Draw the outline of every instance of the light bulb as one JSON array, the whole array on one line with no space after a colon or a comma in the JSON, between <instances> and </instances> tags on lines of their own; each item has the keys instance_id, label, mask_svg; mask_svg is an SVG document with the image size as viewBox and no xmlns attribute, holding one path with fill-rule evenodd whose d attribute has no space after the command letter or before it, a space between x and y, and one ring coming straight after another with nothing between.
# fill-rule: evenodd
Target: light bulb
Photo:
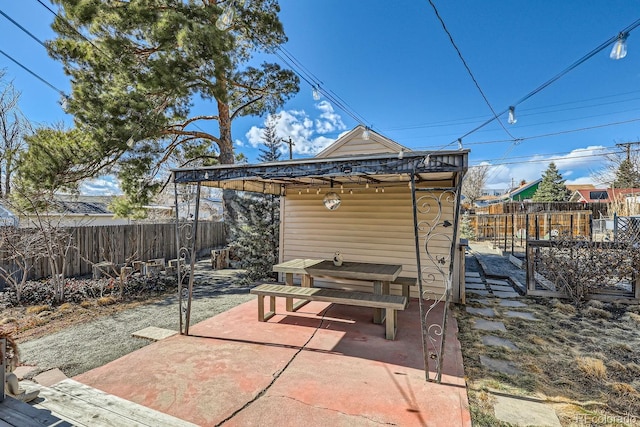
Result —
<instances>
[{"instance_id":1,"label":"light bulb","mask_svg":"<svg viewBox=\"0 0 640 427\"><path fill-rule=\"evenodd\" d=\"M617 40L614 44L612 49L610 53L610 58L616 60L622 59L626 56L627 52L626 42L627 34L620 33Z\"/></svg>"},{"instance_id":2,"label":"light bulb","mask_svg":"<svg viewBox=\"0 0 640 427\"><path fill-rule=\"evenodd\" d=\"M514 124L518 121L517 120L515 116L515 108L514 106L510 106L509 108L508 117L508 123L510 124Z\"/></svg>"},{"instance_id":3,"label":"light bulb","mask_svg":"<svg viewBox=\"0 0 640 427\"><path fill-rule=\"evenodd\" d=\"M59 104L60 104L62 109L66 112L66 111L68 107L68 100L69 100L67 96L63 94L60 99Z\"/></svg>"},{"instance_id":4,"label":"light bulb","mask_svg":"<svg viewBox=\"0 0 640 427\"><path fill-rule=\"evenodd\" d=\"M235 9L232 1L231 0L217 20L215 25L219 30L224 31L228 29L231 25L235 14Z\"/></svg>"},{"instance_id":5,"label":"light bulb","mask_svg":"<svg viewBox=\"0 0 640 427\"><path fill-rule=\"evenodd\" d=\"M317 87L313 87L312 94L313 100L317 101L320 100L321 96L319 91Z\"/></svg>"},{"instance_id":6,"label":"light bulb","mask_svg":"<svg viewBox=\"0 0 640 427\"><path fill-rule=\"evenodd\" d=\"M306 191L308 194L310 190L309 189L308 187L306 190Z\"/></svg>"},{"instance_id":7,"label":"light bulb","mask_svg":"<svg viewBox=\"0 0 640 427\"><path fill-rule=\"evenodd\" d=\"M126 143L126 144L131 150L134 147L135 143L133 137L129 137Z\"/></svg>"},{"instance_id":8,"label":"light bulb","mask_svg":"<svg viewBox=\"0 0 640 427\"><path fill-rule=\"evenodd\" d=\"M350 193L352 196L353 192L353 189L350 189L349 191L349 195Z\"/></svg>"},{"instance_id":9,"label":"light bulb","mask_svg":"<svg viewBox=\"0 0 640 427\"><path fill-rule=\"evenodd\" d=\"M365 127L364 131L362 133L362 139L364 140L368 140L370 139L370 135L369 128L367 127Z\"/></svg>"},{"instance_id":10,"label":"light bulb","mask_svg":"<svg viewBox=\"0 0 640 427\"><path fill-rule=\"evenodd\" d=\"M382 187L381 190L382 193L386 192L385 191L384 187Z\"/></svg>"},{"instance_id":11,"label":"light bulb","mask_svg":"<svg viewBox=\"0 0 640 427\"><path fill-rule=\"evenodd\" d=\"M298 193L300 196L302 194L301 190L299 190Z\"/></svg>"},{"instance_id":12,"label":"light bulb","mask_svg":"<svg viewBox=\"0 0 640 427\"><path fill-rule=\"evenodd\" d=\"M370 185L368 181L365 186L366 190L367 188L368 190Z\"/></svg>"},{"instance_id":13,"label":"light bulb","mask_svg":"<svg viewBox=\"0 0 640 427\"><path fill-rule=\"evenodd\" d=\"M376 187L375 190L376 193L380 192L379 191L378 187Z\"/></svg>"}]
</instances>

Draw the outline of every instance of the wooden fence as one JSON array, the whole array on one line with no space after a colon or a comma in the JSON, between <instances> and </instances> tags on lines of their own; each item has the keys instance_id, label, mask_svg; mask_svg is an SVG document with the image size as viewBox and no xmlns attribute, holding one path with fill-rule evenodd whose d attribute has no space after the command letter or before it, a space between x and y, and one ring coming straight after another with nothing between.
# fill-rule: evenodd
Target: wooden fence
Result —
<instances>
[{"instance_id":1,"label":"wooden fence","mask_svg":"<svg viewBox=\"0 0 640 427\"><path fill-rule=\"evenodd\" d=\"M66 268L65 275L69 277L81 276L91 274L93 264L107 261L119 265L136 260L145 261L150 259L161 258L169 259L177 257L178 251L176 240L176 227L174 223L165 223L161 224L143 224L79 227L63 229L71 234L71 248L66 257L65 264ZM224 246L226 241L223 222L202 222L198 223L197 248L198 252L211 248L218 248ZM33 268L29 273L29 279L35 279L49 277L51 273L48 261L45 257L34 257ZM38 233L39 231L32 229L17 229L21 233ZM0 254L0 264L6 268L6 254ZM185 244L182 237L180 243Z\"/></svg>"},{"instance_id":2,"label":"wooden fence","mask_svg":"<svg viewBox=\"0 0 640 427\"><path fill-rule=\"evenodd\" d=\"M608 216L610 203L592 203L570 202L505 202L475 209L475 214L487 214L491 215L504 214L518 214L552 212L587 211L591 212L593 218L597 219Z\"/></svg>"},{"instance_id":3,"label":"wooden fence","mask_svg":"<svg viewBox=\"0 0 640 427\"><path fill-rule=\"evenodd\" d=\"M506 252L524 252L527 238L539 240L563 236L572 238L579 237L587 239L591 239L591 211L573 211L569 212L553 212L519 213L488 215L469 215L470 225L475 234L475 240L482 241L492 241L495 247L500 247Z\"/></svg>"}]
</instances>

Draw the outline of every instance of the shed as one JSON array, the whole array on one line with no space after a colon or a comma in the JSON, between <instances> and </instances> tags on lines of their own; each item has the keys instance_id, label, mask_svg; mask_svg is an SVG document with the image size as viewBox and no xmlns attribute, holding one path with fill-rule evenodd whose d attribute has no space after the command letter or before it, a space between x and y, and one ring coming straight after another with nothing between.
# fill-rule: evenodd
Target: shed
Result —
<instances>
[{"instance_id":1,"label":"shed","mask_svg":"<svg viewBox=\"0 0 640 427\"><path fill-rule=\"evenodd\" d=\"M434 303L460 300L460 279L454 266L464 254L456 244L461 181L468 166L468 150L436 151L413 151L371 130L368 139L363 138L364 127L359 126L341 137L315 157L257 164L218 165L207 167L181 168L172 171L177 201L179 185L194 184L199 195L201 186L281 195L280 230L280 262L296 258L319 258L330 259L338 249L346 260L352 261L402 264L402 276L416 279L418 284L412 295ZM190 298L182 304L181 332L188 334ZM359 283L327 282L318 283L323 286L358 288ZM328 209L323 202L329 196L340 200L339 209ZM197 228L197 206L194 224L185 224ZM179 242L179 247L191 247L185 242ZM178 230L178 239L186 235ZM191 295L191 281L187 295Z\"/></svg>"}]
</instances>

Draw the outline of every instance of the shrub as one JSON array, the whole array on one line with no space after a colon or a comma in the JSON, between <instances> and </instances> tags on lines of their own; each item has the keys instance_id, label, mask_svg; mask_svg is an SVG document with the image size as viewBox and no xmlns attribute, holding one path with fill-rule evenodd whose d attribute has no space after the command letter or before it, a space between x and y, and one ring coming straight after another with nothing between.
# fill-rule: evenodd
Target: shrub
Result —
<instances>
[{"instance_id":1,"label":"shrub","mask_svg":"<svg viewBox=\"0 0 640 427\"><path fill-rule=\"evenodd\" d=\"M602 380L606 378L606 367L603 361L600 359L588 357L578 357L576 360L578 368L588 377L592 379L598 380Z\"/></svg>"}]
</instances>

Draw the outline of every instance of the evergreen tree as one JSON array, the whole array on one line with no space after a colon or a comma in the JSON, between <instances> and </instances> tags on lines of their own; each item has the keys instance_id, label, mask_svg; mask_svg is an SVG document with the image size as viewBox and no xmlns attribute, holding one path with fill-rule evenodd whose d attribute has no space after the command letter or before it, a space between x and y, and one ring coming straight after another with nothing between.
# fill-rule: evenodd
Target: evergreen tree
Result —
<instances>
[{"instance_id":1,"label":"evergreen tree","mask_svg":"<svg viewBox=\"0 0 640 427\"><path fill-rule=\"evenodd\" d=\"M569 198L569 193L565 185L565 180L563 179L554 162L551 162L543 174L542 179L535 193L532 198L533 201L548 202L556 202L565 201Z\"/></svg>"},{"instance_id":2,"label":"evergreen tree","mask_svg":"<svg viewBox=\"0 0 640 427\"><path fill-rule=\"evenodd\" d=\"M247 279L256 280L273 276L272 266L278 262L279 234L279 197L272 194L261 194L249 193L237 196L234 203L238 214L238 219L232 228L234 237L233 247L235 255L240 258L240 266L247 270ZM274 117L269 117L262 135L264 148L260 148L260 154L258 158L261 162L270 162L279 160L281 155L279 150L280 142L276 133Z\"/></svg>"},{"instance_id":3,"label":"evergreen tree","mask_svg":"<svg viewBox=\"0 0 640 427\"><path fill-rule=\"evenodd\" d=\"M475 231L471 224L471 218L469 212L465 212L462 216L460 223L459 233L460 231L460 237L471 240L475 240Z\"/></svg>"},{"instance_id":4,"label":"evergreen tree","mask_svg":"<svg viewBox=\"0 0 640 427\"><path fill-rule=\"evenodd\" d=\"M46 150L46 156L32 156L31 160L40 163L34 169L51 172L44 182L62 182L66 186L77 185L78 180L109 172L116 172L128 198L139 205L146 203L167 177L160 175L167 167L193 165L196 158L231 165L234 160L231 131L233 119L273 112L299 90L299 79L293 72L273 63L256 63L254 55L275 50L287 40L278 15L280 8L277 0L252 0L248 2L213 0L149 0L103 1L53 0L60 8L53 25L57 38L47 44L51 56L63 63L65 73L71 77L72 94L65 102L66 111L74 116L75 130L86 137L87 145L79 145L72 159L68 160L63 132L52 142L47 139L47 132L37 131L29 143L40 151ZM23 179L30 179L36 186L44 177L30 172L31 164L26 164ZM223 11L235 11L229 25L218 25ZM194 107L194 99L202 100L197 111ZM189 162L181 164L174 155ZM61 173L63 178L52 176Z\"/></svg>"},{"instance_id":5,"label":"evergreen tree","mask_svg":"<svg viewBox=\"0 0 640 427\"><path fill-rule=\"evenodd\" d=\"M616 174L615 180L613 184L613 188L640 188L640 173L636 167L635 169L630 159L626 159L621 162Z\"/></svg>"}]
</instances>

